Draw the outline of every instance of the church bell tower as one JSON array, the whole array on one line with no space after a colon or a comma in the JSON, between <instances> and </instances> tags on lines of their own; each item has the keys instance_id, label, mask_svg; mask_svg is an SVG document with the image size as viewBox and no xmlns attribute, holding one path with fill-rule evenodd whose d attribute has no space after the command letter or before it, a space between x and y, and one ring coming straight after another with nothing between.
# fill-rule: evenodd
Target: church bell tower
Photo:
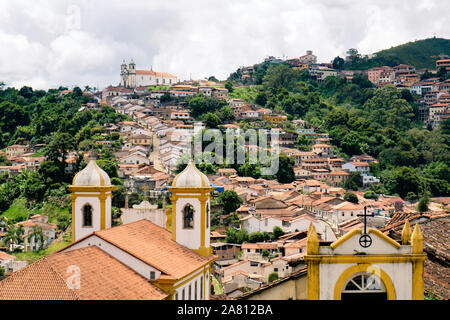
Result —
<instances>
[{"instance_id":1,"label":"church bell tower","mask_svg":"<svg viewBox=\"0 0 450 320\"><path fill-rule=\"evenodd\" d=\"M123 61L121 65L121 72L120 77L121 75L121 80L120 85L123 87L127 87L128 85L128 73L127 66L124 60Z\"/></svg>"},{"instance_id":2,"label":"church bell tower","mask_svg":"<svg viewBox=\"0 0 450 320\"><path fill-rule=\"evenodd\" d=\"M71 197L72 201L72 241L74 242L96 231L110 228L112 223L111 209L112 191L116 189L116 186L111 185L110 179L107 173L100 168L97 164L94 156L89 156L88 161L88 165L82 170L76 174L69 188L72 193Z\"/></svg>"},{"instance_id":3,"label":"church bell tower","mask_svg":"<svg viewBox=\"0 0 450 320\"><path fill-rule=\"evenodd\" d=\"M211 196L210 194L215 188L210 186L208 178L197 168L192 160L191 160L183 171L175 177L169 190L172 194L171 198L172 204L172 216L171 220L172 224L172 240L184 246L193 250L202 256L208 256L212 254L212 250L210 244L210 206Z\"/></svg>"},{"instance_id":4,"label":"church bell tower","mask_svg":"<svg viewBox=\"0 0 450 320\"><path fill-rule=\"evenodd\" d=\"M129 74L128 87L133 88L137 87L136 86L136 66L132 58L131 61L129 64L129 68L128 70Z\"/></svg>"}]
</instances>

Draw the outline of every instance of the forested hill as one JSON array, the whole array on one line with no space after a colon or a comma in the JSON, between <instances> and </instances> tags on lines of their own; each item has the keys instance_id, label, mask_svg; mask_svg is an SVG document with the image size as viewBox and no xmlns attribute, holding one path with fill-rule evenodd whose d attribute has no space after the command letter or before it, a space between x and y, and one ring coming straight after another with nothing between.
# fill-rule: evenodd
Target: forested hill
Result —
<instances>
[{"instance_id":1,"label":"forested hill","mask_svg":"<svg viewBox=\"0 0 450 320\"><path fill-rule=\"evenodd\" d=\"M74 173L66 173L65 168L69 151L88 151L94 148L101 157L98 163L113 178L118 176L115 167L115 161L111 148L94 142L102 140L114 141L113 148L121 145L119 134L106 134L103 124L116 122L128 119L126 115L117 114L111 106L102 106L97 110L80 110L81 105L95 101L91 96L84 94L80 88L76 87L68 94L62 93L68 88L52 89L46 91L33 89L25 86L20 89L10 88L3 89L0 83L0 166L13 165L5 157L5 147L15 144L27 144L34 146L41 144L47 145L34 155L47 157L40 165L37 171L32 171L12 176L5 174L0 174L0 212L7 210L15 199L23 198L28 206L34 208L32 203L39 205L43 201L56 195L62 196L67 193L66 187L72 180ZM83 159L80 153L73 165L75 173L84 166Z\"/></svg>"},{"instance_id":2,"label":"forested hill","mask_svg":"<svg viewBox=\"0 0 450 320\"><path fill-rule=\"evenodd\" d=\"M431 69L435 69L435 62L440 54L450 55L450 40L441 38L430 38L428 39L420 40L383 50L376 53L374 58L370 59L365 59L361 57L351 60L344 65L344 69L352 69L365 70L373 67L388 66L394 66L400 64L406 64L414 66L418 69L424 68Z\"/></svg>"}]
</instances>

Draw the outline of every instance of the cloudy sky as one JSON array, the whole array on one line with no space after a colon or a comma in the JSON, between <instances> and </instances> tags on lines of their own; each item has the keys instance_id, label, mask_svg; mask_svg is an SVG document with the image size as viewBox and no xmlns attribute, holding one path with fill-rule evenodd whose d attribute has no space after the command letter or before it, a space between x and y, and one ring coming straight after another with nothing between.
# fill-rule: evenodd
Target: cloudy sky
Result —
<instances>
[{"instance_id":1,"label":"cloudy sky","mask_svg":"<svg viewBox=\"0 0 450 320\"><path fill-rule=\"evenodd\" d=\"M275 0L126 0L0 0L0 80L11 86L19 87L26 85L44 89L61 86L88 85L99 88L119 83L120 65L123 59L136 61L137 69L150 69L173 73L181 79L198 79L213 75L220 79L224 79L239 67L260 62L269 55L292 58L300 56L310 49L318 56L319 61L329 61L338 55L343 56L348 48L357 48L360 53L367 54L411 41L432 37L450 38L450 0Z\"/></svg>"}]
</instances>

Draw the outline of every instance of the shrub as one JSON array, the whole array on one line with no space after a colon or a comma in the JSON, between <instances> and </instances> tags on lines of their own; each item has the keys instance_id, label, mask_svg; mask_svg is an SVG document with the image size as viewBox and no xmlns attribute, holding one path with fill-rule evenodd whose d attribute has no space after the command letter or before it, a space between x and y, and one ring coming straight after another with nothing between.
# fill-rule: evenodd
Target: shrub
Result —
<instances>
[{"instance_id":1,"label":"shrub","mask_svg":"<svg viewBox=\"0 0 450 320\"><path fill-rule=\"evenodd\" d=\"M270 273L268 277L268 281L269 283L274 281L278 280L279 277L278 274L279 273L273 272L271 273Z\"/></svg>"}]
</instances>

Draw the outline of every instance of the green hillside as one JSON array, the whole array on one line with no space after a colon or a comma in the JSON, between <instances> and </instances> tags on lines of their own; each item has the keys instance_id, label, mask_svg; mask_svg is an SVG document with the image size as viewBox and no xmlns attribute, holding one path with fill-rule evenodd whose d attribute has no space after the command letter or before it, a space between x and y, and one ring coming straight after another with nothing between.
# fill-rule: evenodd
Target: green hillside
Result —
<instances>
[{"instance_id":1,"label":"green hillside","mask_svg":"<svg viewBox=\"0 0 450 320\"><path fill-rule=\"evenodd\" d=\"M394 66L402 63L412 65L419 69L422 68L435 69L435 62L438 58L438 54L445 54L450 56L450 40L441 38L431 38L407 43L399 46L394 47L377 52L375 57L371 59L356 58L352 61L346 62L344 69L366 69L385 65L390 66Z\"/></svg>"}]
</instances>

